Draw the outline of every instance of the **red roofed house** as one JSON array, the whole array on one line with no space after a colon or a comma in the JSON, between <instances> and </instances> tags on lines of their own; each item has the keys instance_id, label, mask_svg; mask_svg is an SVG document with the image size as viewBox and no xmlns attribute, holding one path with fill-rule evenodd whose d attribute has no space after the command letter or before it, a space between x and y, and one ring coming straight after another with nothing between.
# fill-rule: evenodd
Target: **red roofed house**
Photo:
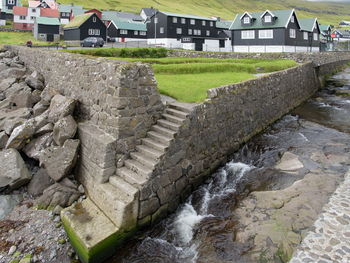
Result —
<instances>
[{"instance_id":1,"label":"red roofed house","mask_svg":"<svg viewBox=\"0 0 350 263\"><path fill-rule=\"evenodd\" d=\"M102 12L96 9L90 9L92 10L85 11L85 14L91 13L95 13L101 20L102 18Z\"/></svg>"},{"instance_id":2,"label":"red roofed house","mask_svg":"<svg viewBox=\"0 0 350 263\"><path fill-rule=\"evenodd\" d=\"M40 17L46 17L59 18L60 16L59 10L58 9L42 8L40 10Z\"/></svg>"}]
</instances>

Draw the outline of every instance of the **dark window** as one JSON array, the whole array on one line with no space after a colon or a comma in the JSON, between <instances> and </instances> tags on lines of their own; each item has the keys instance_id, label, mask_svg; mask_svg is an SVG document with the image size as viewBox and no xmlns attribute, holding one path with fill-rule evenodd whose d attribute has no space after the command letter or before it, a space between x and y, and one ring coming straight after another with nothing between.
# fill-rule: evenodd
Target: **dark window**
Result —
<instances>
[{"instance_id":1,"label":"dark window","mask_svg":"<svg viewBox=\"0 0 350 263\"><path fill-rule=\"evenodd\" d=\"M225 48L225 40L219 40L219 47L221 48Z\"/></svg>"}]
</instances>

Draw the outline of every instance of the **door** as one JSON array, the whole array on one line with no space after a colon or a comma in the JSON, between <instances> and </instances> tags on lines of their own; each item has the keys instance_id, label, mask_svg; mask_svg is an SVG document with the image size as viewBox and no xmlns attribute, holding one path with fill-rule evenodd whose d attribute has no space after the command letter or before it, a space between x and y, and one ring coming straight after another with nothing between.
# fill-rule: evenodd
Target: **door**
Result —
<instances>
[{"instance_id":1,"label":"door","mask_svg":"<svg viewBox=\"0 0 350 263\"><path fill-rule=\"evenodd\" d=\"M203 39L195 39L193 40L195 44L195 50L198 51L203 51L203 47L204 41Z\"/></svg>"},{"instance_id":2,"label":"door","mask_svg":"<svg viewBox=\"0 0 350 263\"><path fill-rule=\"evenodd\" d=\"M52 34L47 34L47 41L52 42L54 41L54 35Z\"/></svg>"}]
</instances>

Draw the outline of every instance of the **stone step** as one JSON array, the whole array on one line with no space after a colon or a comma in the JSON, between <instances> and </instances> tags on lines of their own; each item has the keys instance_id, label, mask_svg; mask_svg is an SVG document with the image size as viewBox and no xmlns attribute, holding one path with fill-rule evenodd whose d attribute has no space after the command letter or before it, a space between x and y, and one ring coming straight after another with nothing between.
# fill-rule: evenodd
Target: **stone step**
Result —
<instances>
[{"instance_id":1,"label":"stone step","mask_svg":"<svg viewBox=\"0 0 350 263\"><path fill-rule=\"evenodd\" d=\"M141 139L141 140L143 144L144 145L159 151L164 152L165 152L168 147L168 146L164 144L154 140L155 139L148 138L145 138Z\"/></svg>"},{"instance_id":2,"label":"stone step","mask_svg":"<svg viewBox=\"0 0 350 263\"><path fill-rule=\"evenodd\" d=\"M173 103L168 104L168 107L176 110L184 112L189 113L192 111L193 105L184 103L173 102Z\"/></svg>"},{"instance_id":3,"label":"stone step","mask_svg":"<svg viewBox=\"0 0 350 263\"><path fill-rule=\"evenodd\" d=\"M121 177L117 176L110 176L109 181L116 189L120 195L134 196L135 194L138 190L137 188L130 184L125 180Z\"/></svg>"},{"instance_id":4,"label":"stone step","mask_svg":"<svg viewBox=\"0 0 350 263\"><path fill-rule=\"evenodd\" d=\"M154 140L162 143L166 145L169 145L171 141L174 138L168 137L170 136L163 135L157 132L153 131L149 131L148 133L147 131L147 137L148 137Z\"/></svg>"},{"instance_id":5,"label":"stone step","mask_svg":"<svg viewBox=\"0 0 350 263\"><path fill-rule=\"evenodd\" d=\"M183 123L184 119L180 118L177 117L169 114L163 113L162 115L167 121L172 122L178 124L182 125L181 124Z\"/></svg>"},{"instance_id":6,"label":"stone step","mask_svg":"<svg viewBox=\"0 0 350 263\"><path fill-rule=\"evenodd\" d=\"M148 177L141 174L138 174L126 167L121 167L116 170L116 174L122 178L130 184L136 187L138 187L141 185L142 185L147 182L148 178Z\"/></svg>"},{"instance_id":7,"label":"stone step","mask_svg":"<svg viewBox=\"0 0 350 263\"><path fill-rule=\"evenodd\" d=\"M170 129L163 127L159 125L153 125L151 128L151 130L159 133L170 137L173 138L175 137L176 133L176 132Z\"/></svg>"},{"instance_id":8,"label":"stone step","mask_svg":"<svg viewBox=\"0 0 350 263\"><path fill-rule=\"evenodd\" d=\"M168 121L164 119L159 119L157 122L158 125L168 129L170 129L174 131L178 131L181 125Z\"/></svg>"},{"instance_id":9,"label":"stone step","mask_svg":"<svg viewBox=\"0 0 350 263\"><path fill-rule=\"evenodd\" d=\"M157 161L146 156L145 154L137 152L131 152L130 155L132 159L137 161L149 168L153 170L157 162Z\"/></svg>"},{"instance_id":10,"label":"stone step","mask_svg":"<svg viewBox=\"0 0 350 263\"><path fill-rule=\"evenodd\" d=\"M180 111L176 109L170 108L168 108L165 110L167 114L173 115L180 118L185 119L186 119L186 118L188 114L187 112Z\"/></svg>"},{"instance_id":11,"label":"stone step","mask_svg":"<svg viewBox=\"0 0 350 263\"><path fill-rule=\"evenodd\" d=\"M151 175L152 171L153 170L149 168L137 161L135 160L129 159L124 162L125 166L134 172L142 175L147 176Z\"/></svg>"},{"instance_id":12,"label":"stone step","mask_svg":"<svg viewBox=\"0 0 350 263\"><path fill-rule=\"evenodd\" d=\"M136 148L137 151L145 154L150 158L157 160L164 154L164 151L160 151L145 145L137 145Z\"/></svg>"}]
</instances>

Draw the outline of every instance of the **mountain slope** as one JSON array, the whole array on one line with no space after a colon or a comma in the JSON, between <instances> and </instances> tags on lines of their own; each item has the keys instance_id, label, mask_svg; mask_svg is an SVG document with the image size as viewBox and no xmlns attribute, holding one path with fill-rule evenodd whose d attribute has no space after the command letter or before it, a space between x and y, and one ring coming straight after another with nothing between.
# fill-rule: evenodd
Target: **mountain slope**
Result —
<instances>
[{"instance_id":1,"label":"mountain slope","mask_svg":"<svg viewBox=\"0 0 350 263\"><path fill-rule=\"evenodd\" d=\"M72 3L82 5L86 8L92 8L118 10L128 11L138 13L142 7L153 7L160 10L174 12L207 16L218 16L224 19L233 19L235 14L246 11L259 11L267 9L273 10L276 9L288 9L295 8L300 18L307 17L317 17L322 24L332 24L337 25L342 20L350 20L350 3L322 2L317 2L301 0L204 0L143 0L57 0L61 3L69 4Z\"/></svg>"}]
</instances>

